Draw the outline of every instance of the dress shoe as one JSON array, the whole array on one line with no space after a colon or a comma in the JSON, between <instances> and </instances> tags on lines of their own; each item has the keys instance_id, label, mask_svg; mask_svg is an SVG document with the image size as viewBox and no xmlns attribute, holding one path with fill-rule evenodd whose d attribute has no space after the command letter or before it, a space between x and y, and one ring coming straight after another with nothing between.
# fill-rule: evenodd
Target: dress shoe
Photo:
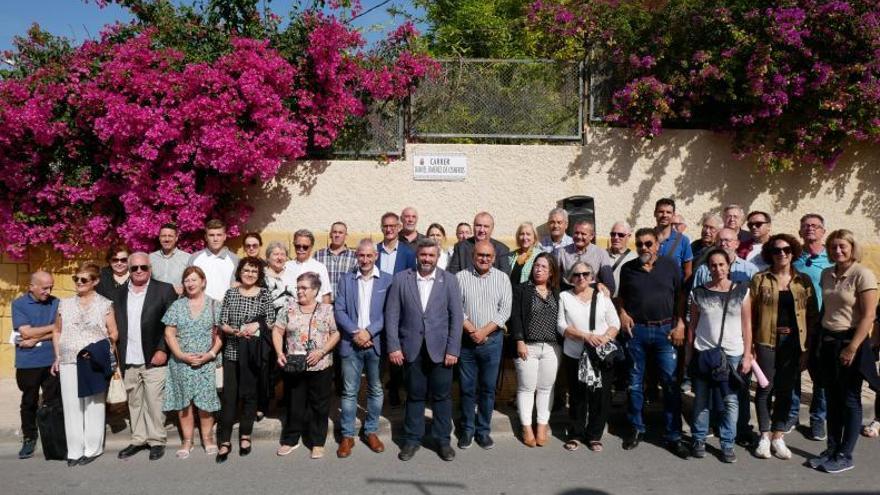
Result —
<instances>
[{"instance_id":1,"label":"dress shoe","mask_svg":"<svg viewBox=\"0 0 880 495\"><path fill-rule=\"evenodd\" d=\"M644 434L640 432L634 432L631 436L624 440L622 447L625 450L632 450L638 447L638 446L643 439L644 438Z\"/></svg>"},{"instance_id":2,"label":"dress shoe","mask_svg":"<svg viewBox=\"0 0 880 495\"><path fill-rule=\"evenodd\" d=\"M401 449L397 457L402 461L408 461L413 458L416 452L420 447L416 444L405 444Z\"/></svg>"},{"instance_id":3,"label":"dress shoe","mask_svg":"<svg viewBox=\"0 0 880 495\"><path fill-rule=\"evenodd\" d=\"M443 445L439 447L438 453L440 458L445 461L452 461L455 457L455 451L451 446L447 444L448 445Z\"/></svg>"},{"instance_id":4,"label":"dress shoe","mask_svg":"<svg viewBox=\"0 0 880 495\"><path fill-rule=\"evenodd\" d=\"M79 459L78 464L80 466L84 466L89 464L96 460L96 459L102 455L103 454L97 454L97 455L89 457L84 456Z\"/></svg>"},{"instance_id":5,"label":"dress shoe","mask_svg":"<svg viewBox=\"0 0 880 495\"><path fill-rule=\"evenodd\" d=\"M239 448L239 453L241 457L247 456L251 453L252 449L252 441L248 438L241 438L239 442L240 450ZM247 444L247 446L244 446L245 441Z\"/></svg>"},{"instance_id":6,"label":"dress shoe","mask_svg":"<svg viewBox=\"0 0 880 495\"><path fill-rule=\"evenodd\" d=\"M336 453L338 458L346 458L350 456L353 447L355 443L354 438L350 437L343 437L339 444L338 448Z\"/></svg>"},{"instance_id":7,"label":"dress shoe","mask_svg":"<svg viewBox=\"0 0 880 495\"><path fill-rule=\"evenodd\" d=\"M536 447L536 439L533 432L531 425L526 425L528 426L523 426L522 431L522 440L525 445L529 447Z\"/></svg>"},{"instance_id":8,"label":"dress shoe","mask_svg":"<svg viewBox=\"0 0 880 495\"><path fill-rule=\"evenodd\" d=\"M550 429L548 424L537 424L535 439L535 444L540 447L544 446L548 442Z\"/></svg>"},{"instance_id":9,"label":"dress shoe","mask_svg":"<svg viewBox=\"0 0 880 495\"><path fill-rule=\"evenodd\" d=\"M215 461L218 465L226 462L231 451L231 443L224 443L219 446L217 456L216 454Z\"/></svg>"},{"instance_id":10,"label":"dress shoe","mask_svg":"<svg viewBox=\"0 0 880 495\"><path fill-rule=\"evenodd\" d=\"M159 445L150 447L149 460L153 461L161 459L164 455L165 451L165 445Z\"/></svg>"},{"instance_id":11,"label":"dress shoe","mask_svg":"<svg viewBox=\"0 0 880 495\"><path fill-rule=\"evenodd\" d=\"M136 445L130 444L118 453L118 459L125 459L130 457L136 454L141 451L151 448L147 444L141 445Z\"/></svg>"},{"instance_id":12,"label":"dress shoe","mask_svg":"<svg viewBox=\"0 0 880 495\"><path fill-rule=\"evenodd\" d=\"M79 463L79 459L67 459L67 466L70 467L74 467L78 465Z\"/></svg>"},{"instance_id":13,"label":"dress shoe","mask_svg":"<svg viewBox=\"0 0 880 495\"><path fill-rule=\"evenodd\" d=\"M463 450L471 447L473 442L473 438L470 434L464 433L458 438L457 444L458 448Z\"/></svg>"},{"instance_id":14,"label":"dress shoe","mask_svg":"<svg viewBox=\"0 0 880 495\"><path fill-rule=\"evenodd\" d=\"M380 453L384 452L385 448L383 443L375 433L371 433L366 436L366 442L370 449L376 453Z\"/></svg>"},{"instance_id":15,"label":"dress shoe","mask_svg":"<svg viewBox=\"0 0 880 495\"><path fill-rule=\"evenodd\" d=\"M690 457L691 451L684 442L680 440L672 441L667 443L668 450L678 457L682 459L687 459Z\"/></svg>"}]
</instances>

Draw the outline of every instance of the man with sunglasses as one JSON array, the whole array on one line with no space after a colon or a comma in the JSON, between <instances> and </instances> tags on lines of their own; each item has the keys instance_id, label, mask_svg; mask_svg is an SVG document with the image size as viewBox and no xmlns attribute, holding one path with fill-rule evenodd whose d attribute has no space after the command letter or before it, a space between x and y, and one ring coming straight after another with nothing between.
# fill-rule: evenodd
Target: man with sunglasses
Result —
<instances>
[{"instance_id":1,"label":"man with sunglasses","mask_svg":"<svg viewBox=\"0 0 880 495\"><path fill-rule=\"evenodd\" d=\"M637 253L628 247L628 243L631 235L631 227L625 222L616 222L612 227L609 235L610 239L607 251L611 262L612 271L614 279L614 288L613 297L617 297L619 293L620 277L620 273L623 265L637 257Z\"/></svg>"},{"instance_id":2,"label":"man with sunglasses","mask_svg":"<svg viewBox=\"0 0 880 495\"><path fill-rule=\"evenodd\" d=\"M216 301L222 301L227 290L236 284L235 277L235 271L240 259L226 247L227 232L225 223L218 219L212 219L205 223L205 248L193 253L187 262L187 266L196 266L202 269L205 274L207 284L204 293Z\"/></svg>"},{"instance_id":3,"label":"man with sunglasses","mask_svg":"<svg viewBox=\"0 0 880 495\"><path fill-rule=\"evenodd\" d=\"M751 234L751 240L742 245L738 252L742 258L753 263L760 271L769 268L769 265L765 262L761 256L761 251L763 246L769 239L771 235L771 219L768 213L761 211L751 211L747 217L747 225Z\"/></svg>"},{"instance_id":4,"label":"man with sunglasses","mask_svg":"<svg viewBox=\"0 0 880 495\"><path fill-rule=\"evenodd\" d=\"M320 291L318 295L320 301L326 304L332 304L332 287L326 266L311 256L315 241L314 235L310 230L300 229L293 234L293 244L295 255L294 259L290 260L285 263L281 279L291 293L295 293L296 282L298 277L303 273L310 272L317 274L321 282Z\"/></svg>"},{"instance_id":5,"label":"man with sunglasses","mask_svg":"<svg viewBox=\"0 0 880 495\"><path fill-rule=\"evenodd\" d=\"M162 319L169 307L179 297L172 285L152 278L149 254L142 252L135 252L129 256L128 264L130 275L127 286L117 291L113 300L116 323L119 335L117 345L119 356L118 365L123 377L128 397L128 405L132 432L131 443L118 454L119 459L128 458L143 450L150 450L149 460L158 460L163 456L167 439L163 407L167 357L168 353L165 340L165 326Z\"/></svg>"},{"instance_id":6,"label":"man with sunglasses","mask_svg":"<svg viewBox=\"0 0 880 495\"><path fill-rule=\"evenodd\" d=\"M682 288L681 268L668 256L658 256L659 242L655 229L641 228L635 233L638 258L624 264L620 277L620 287L617 305L619 309L621 328L630 338L626 348L631 361L628 409L628 417L633 430L623 443L624 450L634 450L644 438L645 426L642 415L644 400L643 383L648 352L654 353L660 372L661 381L664 391L665 440L669 451L682 458L686 458L691 454L681 438L681 398L676 376L677 360L676 346L684 344L684 323L679 312L678 298Z\"/></svg>"},{"instance_id":7,"label":"man with sunglasses","mask_svg":"<svg viewBox=\"0 0 880 495\"><path fill-rule=\"evenodd\" d=\"M814 290L817 297L818 308L821 312L823 305L822 292L820 286L821 274L824 269L834 265L828 257L824 242L826 229L823 217L816 213L808 213L800 219L799 235L803 241L803 250L801 256L791 264L794 269L809 276L813 284ZM810 406L810 433L809 438L816 441L821 441L827 439L826 428L826 416L827 408L825 390L817 382L813 381L812 400ZM801 381L799 376L793 392L794 394L789 419L786 425L786 432L791 432L799 423L799 412L801 397Z\"/></svg>"}]
</instances>

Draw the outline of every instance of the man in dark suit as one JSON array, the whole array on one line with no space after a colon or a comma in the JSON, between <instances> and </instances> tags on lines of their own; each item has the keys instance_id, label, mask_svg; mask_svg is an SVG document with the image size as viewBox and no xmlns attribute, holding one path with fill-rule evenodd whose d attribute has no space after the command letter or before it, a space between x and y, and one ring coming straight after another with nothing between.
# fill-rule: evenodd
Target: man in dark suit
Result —
<instances>
[{"instance_id":1,"label":"man in dark suit","mask_svg":"<svg viewBox=\"0 0 880 495\"><path fill-rule=\"evenodd\" d=\"M340 421L341 439L337 453L338 458L348 458L355 443L355 421L362 371L366 371L367 383L367 412L363 427L365 441L373 452L384 452L384 445L376 434L383 403L383 393L380 375L380 359L382 355L384 335L384 307L387 293L392 280L392 275L380 272L375 263L377 252L371 240L365 238L359 244L356 252L358 271L341 273L337 286L334 304L334 316L342 337L340 348L342 375L342 395Z\"/></svg>"},{"instance_id":2,"label":"man in dark suit","mask_svg":"<svg viewBox=\"0 0 880 495\"><path fill-rule=\"evenodd\" d=\"M455 244L447 269L450 273L455 274L463 270L473 269L473 255L476 242L487 241L493 245L496 254L493 267L509 275L511 269L508 259L509 249L506 245L491 237L494 230L494 218L487 212L480 212L475 216L473 227L474 233L473 237L466 239Z\"/></svg>"},{"instance_id":3,"label":"man in dark suit","mask_svg":"<svg viewBox=\"0 0 880 495\"><path fill-rule=\"evenodd\" d=\"M400 218L396 213L388 212L381 217L381 227L383 234L383 242L377 244L376 248L378 255L376 265L381 272L394 275L408 269L416 269L416 257L414 249L400 240L399 236L402 226ZM399 407L401 403L399 391L403 381L402 371L400 367L389 367L389 378L387 383L389 404L393 407Z\"/></svg>"},{"instance_id":4,"label":"man in dark suit","mask_svg":"<svg viewBox=\"0 0 880 495\"><path fill-rule=\"evenodd\" d=\"M397 366L404 366L407 399L405 408L404 443L398 456L401 461L409 461L419 448L425 429L424 412L429 390L433 405L432 437L439 445L439 456L446 461L454 460L455 454L451 447L452 413L451 389L454 365L458 362L464 318L461 293L455 276L436 267L440 247L431 239L423 239L417 244L418 269L401 272L395 276L388 294L385 311L386 341L389 362Z\"/></svg>"},{"instance_id":5,"label":"man in dark suit","mask_svg":"<svg viewBox=\"0 0 880 495\"><path fill-rule=\"evenodd\" d=\"M149 460L158 460L163 456L166 442L165 417L163 410L164 391L167 357L167 351L164 335L165 326L162 319L169 307L178 297L173 285L152 279L149 254L137 251L129 256L128 261L130 275L129 282L118 289L114 296L115 317L119 333L118 345L119 367L122 372L127 393L132 433L131 444L118 453L120 459L128 458L142 450L150 449Z\"/></svg>"}]
</instances>

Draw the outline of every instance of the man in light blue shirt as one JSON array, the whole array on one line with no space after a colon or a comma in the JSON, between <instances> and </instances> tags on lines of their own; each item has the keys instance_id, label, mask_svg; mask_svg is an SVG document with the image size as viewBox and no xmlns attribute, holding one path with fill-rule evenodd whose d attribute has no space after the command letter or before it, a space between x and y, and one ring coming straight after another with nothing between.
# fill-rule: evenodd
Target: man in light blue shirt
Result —
<instances>
[{"instance_id":1,"label":"man in light blue shirt","mask_svg":"<svg viewBox=\"0 0 880 495\"><path fill-rule=\"evenodd\" d=\"M728 228L724 228L719 231L717 242L717 247L723 249L733 261L731 265L729 277L731 281L738 283L749 283L751 279L759 270L754 264L741 258L737 257L736 252L739 246L739 242L737 234L735 230ZM711 277L706 262L699 266L694 274L693 281L693 288L699 287L707 283Z\"/></svg>"},{"instance_id":2,"label":"man in light blue shirt","mask_svg":"<svg viewBox=\"0 0 880 495\"><path fill-rule=\"evenodd\" d=\"M549 234L541 238L540 242L541 246L544 251L552 254L558 249L560 249L573 243L573 238L566 233L568 226L568 212L562 208L554 208L548 215L547 225Z\"/></svg>"}]
</instances>

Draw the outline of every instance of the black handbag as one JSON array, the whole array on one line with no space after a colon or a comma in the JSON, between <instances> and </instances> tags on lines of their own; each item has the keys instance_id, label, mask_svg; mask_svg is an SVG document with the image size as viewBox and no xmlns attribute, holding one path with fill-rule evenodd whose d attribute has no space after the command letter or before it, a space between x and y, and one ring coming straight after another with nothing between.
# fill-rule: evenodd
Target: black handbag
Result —
<instances>
[{"instance_id":1,"label":"black handbag","mask_svg":"<svg viewBox=\"0 0 880 495\"><path fill-rule=\"evenodd\" d=\"M63 409L62 405L56 402L42 405L37 411L36 416L36 421L42 446L43 454L47 460L65 460L67 457L67 449Z\"/></svg>"},{"instance_id":2,"label":"black handbag","mask_svg":"<svg viewBox=\"0 0 880 495\"><path fill-rule=\"evenodd\" d=\"M726 354L723 351L722 345L725 327L726 315L730 298L737 285L735 282L730 288L723 303L721 328L717 346L711 349L698 352L696 357L698 372L703 375L710 378L716 382L725 382L729 381L731 370Z\"/></svg>"},{"instance_id":3,"label":"black handbag","mask_svg":"<svg viewBox=\"0 0 880 495\"><path fill-rule=\"evenodd\" d=\"M288 353L286 356L286 361L283 372L293 374L306 372L308 368L307 358L308 354L313 348L313 344L311 338L311 333L312 323L319 306L317 304L311 315L308 325L308 335L305 354L296 354Z\"/></svg>"}]
</instances>

